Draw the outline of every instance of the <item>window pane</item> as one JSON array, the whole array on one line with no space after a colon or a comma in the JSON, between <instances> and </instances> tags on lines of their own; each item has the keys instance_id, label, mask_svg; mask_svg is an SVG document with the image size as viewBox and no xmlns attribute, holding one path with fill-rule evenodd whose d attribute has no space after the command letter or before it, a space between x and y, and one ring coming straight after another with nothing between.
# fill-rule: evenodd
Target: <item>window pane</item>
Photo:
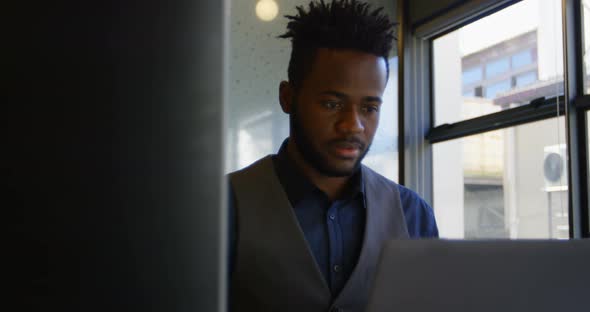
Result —
<instances>
[{"instance_id":1,"label":"window pane","mask_svg":"<svg viewBox=\"0 0 590 312\"><path fill-rule=\"evenodd\" d=\"M589 55L590 47L590 0L582 0L581 4L582 4L583 25L584 43L583 60L584 58L584 74L585 90L586 94L590 94L590 81L589 77L590 71L590 53Z\"/></svg>"},{"instance_id":2,"label":"window pane","mask_svg":"<svg viewBox=\"0 0 590 312\"><path fill-rule=\"evenodd\" d=\"M238 167L241 168L246 167L267 154L273 149L272 138L269 134L272 132L272 115L271 111L265 111L254 118L249 119L251 120L242 120L239 124L237 136L237 151L240 156L238 160Z\"/></svg>"},{"instance_id":3,"label":"window pane","mask_svg":"<svg viewBox=\"0 0 590 312\"><path fill-rule=\"evenodd\" d=\"M552 119L471 136L460 139L439 143L433 145L434 207L441 237L448 238L559 238L563 239L568 238L568 216L567 175L564 122L563 117Z\"/></svg>"},{"instance_id":4,"label":"window pane","mask_svg":"<svg viewBox=\"0 0 590 312\"><path fill-rule=\"evenodd\" d=\"M532 83L536 81L537 79L537 77L536 72L531 72L527 73L516 76L516 86L524 86Z\"/></svg>"},{"instance_id":5,"label":"window pane","mask_svg":"<svg viewBox=\"0 0 590 312\"><path fill-rule=\"evenodd\" d=\"M519 68L526 65L533 63L533 55L531 50L527 50L518 53L512 56L511 61L512 59L512 68L515 69Z\"/></svg>"},{"instance_id":6,"label":"window pane","mask_svg":"<svg viewBox=\"0 0 590 312\"><path fill-rule=\"evenodd\" d=\"M489 99L491 99L495 98L498 93L504 92L510 89L511 87L511 81L509 80L506 80L490 85L486 88L486 93L485 97Z\"/></svg>"},{"instance_id":7,"label":"window pane","mask_svg":"<svg viewBox=\"0 0 590 312\"><path fill-rule=\"evenodd\" d=\"M287 80L287 71L291 48L290 40L280 39L276 37L285 32L288 20L282 16L297 14L296 6L308 4L310 0L278 1L279 11L275 19L268 22L262 21L256 17L254 5L249 1L231 0L230 11L229 53L228 104L227 116L226 161L225 172L231 172L243 168L260 158L277 152L282 142L289 134L289 116L282 112L278 100L279 83L283 80ZM396 180L398 175L397 144L397 58L391 58L389 80L383 96L379 127L370 150L363 162L388 178ZM379 0L370 0L369 3L376 6L384 6L390 17L395 18L395 5L391 1Z\"/></svg>"},{"instance_id":8,"label":"window pane","mask_svg":"<svg viewBox=\"0 0 590 312\"><path fill-rule=\"evenodd\" d=\"M504 58L504 59L497 60L490 63L486 65L486 78L492 78L497 75L506 72L510 68L508 58Z\"/></svg>"},{"instance_id":9,"label":"window pane","mask_svg":"<svg viewBox=\"0 0 590 312\"><path fill-rule=\"evenodd\" d=\"M383 102L381 106L379 126L370 149L363 161L363 163L391 180L397 181L398 177L398 137L397 84L398 77L397 72L398 66L397 57L389 60L390 68L390 75L383 96Z\"/></svg>"},{"instance_id":10,"label":"window pane","mask_svg":"<svg viewBox=\"0 0 590 312\"><path fill-rule=\"evenodd\" d=\"M563 63L561 21L561 0L523 0L495 13L438 38L433 41L434 125L448 124L530 103L531 100L542 97L553 97L563 94ZM483 91L483 97L476 101L469 91L478 88ZM474 69L482 69L481 77ZM481 108L474 108L480 104ZM479 92L475 91L476 98Z\"/></svg>"},{"instance_id":11,"label":"window pane","mask_svg":"<svg viewBox=\"0 0 590 312\"><path fill-rule=\"evenodd\" d=\"M463 72L462 77L462 81L464 85L467 85L481 80L483 75L482 73L482 69L479 67L476 68L468 69Z\"/></svg>"}]
</instances>

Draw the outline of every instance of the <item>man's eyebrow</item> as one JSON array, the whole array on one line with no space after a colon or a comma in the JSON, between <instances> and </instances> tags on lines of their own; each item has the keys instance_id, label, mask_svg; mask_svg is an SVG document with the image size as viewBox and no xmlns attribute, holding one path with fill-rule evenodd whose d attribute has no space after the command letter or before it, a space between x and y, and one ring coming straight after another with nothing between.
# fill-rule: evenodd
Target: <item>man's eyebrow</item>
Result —
<instances>
[{"instance_id":1,"label":"man's eyebrow","mask_svg":"<svg viewBox=\"0 0 590 312\"><path fill-rule=\"evenodd\" d=\"M347 98L349 97L345 94L337 91L328 90L320 93L320 94L325 95L331 95L340 98Z\"/></svg>"},{"instance_id":2,"label":"man's eyebrow","mask_svg":"<svg viewBox=\"0 0 590 312\"><path fill-rule=\"evenodd\" d=\"M345 94L337 91L327 90L329 91L324 91L319 94L326 95L331 95L343 99L348 98L348 95ZM377 102L381 103L383 102L381 98L382 97L374 96L367 96L363 98L364 101L371 102Z\"/></svg>"},{"instance_id":3,"label":"man's eyebrow","mask_svg":"<svg viewBox=\"0 0 590 312\"><path fill-rule=\"evenodd\" d=\"M383 102L381 98L382 97L374 96L366 96L364 99L365 101L370 102L376 102L381 103Z\"/></svg>"}]
</instances>

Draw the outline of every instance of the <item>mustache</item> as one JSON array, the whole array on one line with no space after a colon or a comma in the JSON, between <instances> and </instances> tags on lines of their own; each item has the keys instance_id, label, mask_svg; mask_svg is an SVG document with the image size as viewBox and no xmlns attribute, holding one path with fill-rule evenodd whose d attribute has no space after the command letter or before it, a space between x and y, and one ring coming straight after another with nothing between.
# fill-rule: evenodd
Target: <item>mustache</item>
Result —
<instances>
[{"instance_id":1,"label":"mustache","mask_svg":"<svg viewBox=\"0 0 590 312\"><path fill-rule=\"evenodd\" d=\"M351 145L356 147L362 150L364 150L366 146L366 143L361 139L357 137L348 137L346 138L341 138L332 140L327 143L330 145Z\"/></svg>"}]
</instances>

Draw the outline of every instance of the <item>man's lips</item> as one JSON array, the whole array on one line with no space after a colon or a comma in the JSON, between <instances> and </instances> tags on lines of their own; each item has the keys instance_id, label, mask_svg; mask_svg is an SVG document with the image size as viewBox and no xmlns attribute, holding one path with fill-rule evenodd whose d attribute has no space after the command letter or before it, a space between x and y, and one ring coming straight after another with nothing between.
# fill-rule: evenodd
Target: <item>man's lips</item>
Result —
<instances>
[{"instance_id":1,"label":"man's lips","mask_svg":"<svg viewBox=\"0 0 590 312\"><path fill-rule=\"evenodd\" d=\"M347 142L336 142L333 146L335 153L338 157L345 158L350 158L350 159L359 157L360 154L362 149L363 144L355 141L353 142L345 141Z\"/></svg>"},{"instance_id":2,"label":"man's lips","mask_svg":"<svg viewBox=\"0 0 590 312\"><path fill-rule=\"evenodd\" d=\"M357 148L350 148L336 147L336 154L341 157L344 158L356 158L359 156L360 152L361 151Z\"/></svg>"}]
</instances>

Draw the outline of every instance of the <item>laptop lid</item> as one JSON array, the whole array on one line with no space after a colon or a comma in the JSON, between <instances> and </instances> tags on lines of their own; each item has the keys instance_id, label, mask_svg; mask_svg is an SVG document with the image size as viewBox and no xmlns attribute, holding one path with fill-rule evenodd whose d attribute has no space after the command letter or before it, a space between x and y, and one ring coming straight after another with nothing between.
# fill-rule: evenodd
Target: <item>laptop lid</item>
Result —
<instances>
[{"instance_id":1,"label":"laptop lid","mask_svg":"<svg viewBox=\"0 0 590 312\"><path fill-rule=\"evenodd\" d=\"M377 273L367 308L367 312L396 311L412 312L441 311L486 311L503 312L514 311L525 312L590 311L590 240L571 240L567 241L547 240L505 240L483 241L433 240L395 240L387 243L382 252Z\"/></svg>"}]
</instances>

